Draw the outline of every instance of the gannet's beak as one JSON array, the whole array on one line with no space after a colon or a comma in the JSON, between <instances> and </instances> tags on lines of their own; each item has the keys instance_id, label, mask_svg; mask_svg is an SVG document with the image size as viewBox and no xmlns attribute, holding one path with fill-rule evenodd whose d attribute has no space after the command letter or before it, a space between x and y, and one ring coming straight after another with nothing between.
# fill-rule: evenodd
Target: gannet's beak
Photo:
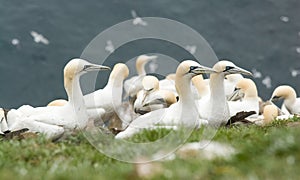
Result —
<instances>
[{"instance_id":1,"label":"gannet's beak","mask_svg":"<svg viewBox=\"0 0 300 180\"><path fill-rule=\"evenodd\" d=\"M148 56L148 60L153 60L157 59L157 56L153 55L154 56Z\"/></svg>"},{"instance_id":2,"label":"gannet's beak","mask_svg":"<svg viewBox=\"0 0 300 180\"><path fill-rule=\"evenodd\" d=\"M236 101L241 99L241 97L242 99L244 95L240 90L240 89L235 88L234 92L228 97L228 101Z\"/></svg>"},{"instance_id":3,"label":"gannet's beak","mask_svg":"<svg viewBox=\"0 0 300 180\"><path fill-rule=\"evenodd\" d=\"M230 74L241 74L251 76L253 76L252 73L246 70L236 66L234 67L230 66L226 66L225 72L228 72Z\"/></svg>"},{"instance_id":4,"label":"gannet's beak","mask_svg":"<svg viewBox=\"0 0 300 180\"><path fill-rule=\"evenodd\" d=\"M190 68L189 73L193 73L198 75L201 74L207 74L216 73L216 71L211 68L203 66L190 66Z\"/></svg>"},{"instance_id":5,"label":"gannet's beak","mask_svg":"<svg viewBox=\"0 0 300 180\"><path fill-rule=\"evenodd\" d=\"M88 64L90 65L85 65L83 70L87 72L92 71L97 71L106 70L110 70L111 68L107 66L100 65L94 64Z\"/></svg>"},{"instance_id":6,"label":"gannet's beak","mask_svg":"<svg viewBox=\"0 0 300 180\"><path fill-rule=\"evenodd\" d=\"M277 101L282 98L278 96L275 96L271 97L272 98L268 101L275 102Z\"/></svg>"}]
</instances>

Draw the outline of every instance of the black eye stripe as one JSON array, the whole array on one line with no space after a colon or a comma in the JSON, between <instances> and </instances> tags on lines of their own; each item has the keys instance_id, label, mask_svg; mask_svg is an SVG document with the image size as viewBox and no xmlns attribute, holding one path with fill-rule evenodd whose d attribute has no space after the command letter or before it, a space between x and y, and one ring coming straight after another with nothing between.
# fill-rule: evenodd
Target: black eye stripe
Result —
<instances>
[{"instance_id":1,"label":"black eye stripe","mask_svg":"<svg viewBox=\"0 0 300 180\"><path fill-rule=\"evenodd\" d=\"M230 66L226 66L224 71L222 72L228 71L234 68L235 67Z\"/></svg>"},{"instance_id":2,"label":"black eye stripe","mask_svg":"<svg viewBox=\"0 0 300 180\"><path fill-rule=\"evenodd\" d=\"M93 66L91 65L84 65L84 69L83 67L84 70L89 68Z\"/></svg>"},{"instance_id":3,"label":"black eye stripe","mask_svg":"<svg viewBox=\"0 0 300 180\"><path fill-rule=\"evenodd\" d=\"M194 70L199 67L196 66L192 66L191 65L190 70Z\"/></svg>"}]
</instances>

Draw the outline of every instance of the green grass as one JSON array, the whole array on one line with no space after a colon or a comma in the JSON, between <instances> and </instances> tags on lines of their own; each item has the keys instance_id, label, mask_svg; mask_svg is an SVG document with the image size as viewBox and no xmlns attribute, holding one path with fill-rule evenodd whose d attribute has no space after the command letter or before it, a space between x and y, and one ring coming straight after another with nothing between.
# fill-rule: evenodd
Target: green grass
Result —
<instances>
[{"instance_id":1,"label":"green grass","mask_svg":"<svg viewBox=\"0 0 300 180\"><path fill-rule=\"evenodd\" d=\"M298 179L300 174L300 126L290 127L291 123L298 123L299 119L295 118L286 121L275 121L270 125L262 127L251 125L251 126L224 128L219 129L213 140L216 141L226 143L234 147L239 152L227 160L219 158L210 161L199 157L192 157L184 159L178 157L174 160L170 161L159 162L163 171L153 178L158 179L246 179ZM80 132L78 135L70 137L59 142L54 143L47 140L42 137L19 140L0 141L0 179L84 179L125 179L136 178L133 164L121 162L110 158L100 153L93 147L88 142ZM146 140L152 141L169 133L168 129L157 132L153 131L146 131L133 137L131 141ZM188 141L197 141L201 131L194 131L191 135Z\"/></svg>"}]
</instances>

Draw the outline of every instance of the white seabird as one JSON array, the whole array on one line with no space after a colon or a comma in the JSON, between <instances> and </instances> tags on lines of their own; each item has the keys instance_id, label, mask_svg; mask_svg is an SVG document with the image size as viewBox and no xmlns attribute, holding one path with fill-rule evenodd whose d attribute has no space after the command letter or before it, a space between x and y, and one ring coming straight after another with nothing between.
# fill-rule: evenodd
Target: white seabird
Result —
<instances>
[{"instance_id":1,"label":"white seabird","mask_svg":"<svg viewBox=\"0 0 300 180\"><path fill-rule=\"evenodd\" d=\"M119 106L121 106L122 101L123 83L124 79L128 77L129 73L129 69L128 68L125 64L121 63L116 63L118 64L115 64L113 69L110 74L109 79L105 87L89 94L85 95L84 98L85 104L90 118L94 120L98 120L101 118L105 121L105 120L110 118L111 115L117 111ZM105 110L105 112L101 114L100 115L101 117L99 117L99 114L100 113L94 110L101 108ZM105 115L106 117L103 116Z\"/></svg>"},{"instance_id":2,"label":"white seabird","mask_svg":"<svg viewBox=\"0 0 300 180\"><path fill-rule=\"evenodd\" d=\"M202 66L198 63L191 60L187 60L180 63L176 71L176 77L175 81L176 87L179 97L179 101L173 104L168 108L161 109L150 112L144 115L140 116L131 123L126 130L116 135L116 138L120 139L129 137L135 134L141 130L147 128L151 128L156 125L160 124L165 125L178 125L193 126L198 125L202 123L200 120L197 110L194 98L191 94L191 85L190 87L192 77L193 77L199 74L208 73L214 73L215 71L210 68Z\"/></svg>"},{"instance_id":3,"label":"white seabird","mask_svg":"<svg viewBox=\"0 0 300 180\"><path fill-rule=\"evenodd\" d=\"M73 130L78 128L82 129L86 127L88 121L88 117L84 103L83 97L79 82L80 76L90 71L102 70L106 70L110 69L109 67L93 64L81 59L73 59L69 62L68 62L64 69L64 86L68 96L68 102L63 106L56 106L38 107L34 108L30 106L23 106L18 109L14 109L9 111L7 115L7 122L8 126L11 131L19 130L24 128L28 128L30 132L38 132L44 134L49 138L55 138L61 136L64 132L64 130Z\"/></svg>"},{"instance_id":4,"label":"white seabird","mask_svg":"<svg viewBox=\"0 0 300 180\"><path fill-rule=\"evenodd\" d=\"M159 84L159 80L154 76L145 76L142 82L144 88L137 93L137 98L134 103L134 110L136 113L143 114L159 109L165 108L176 102L176 97L174 93L170 91L166 90L160 90Z\"/></svg>"},{"instance_id":5,"label":"white seabird","mask_svg":"<svg viewBox=\"0 0 300 180\"><path fill-rule=\"evenodd\" d=\"M38 33L34 31L31 31L30 33L32 37L33 37L35 42L38 43L42 43L46 45L50 44L49 43L49 40L43 36L43 35Z\"/></svg>"},{"instance_id":6,"label":"white seabird","mask_svg":"<svg viewBox=\"0 0 300 180\"><path fill-rule=\"evenodd\" d=\"M193 84L192 88L194 95L195 99L197 99L198 100L202 98L207 97L210 95L209 82L209 81L204 80L202 75L198 75L192 78L192 86Z\"/></svg>"},{"instance_id":7,"label":"white seabird","mask_svg":"<svg viewBox=\"0 0 300 180\"><path fill-rule=\"evenodd\" d=\"M297 95L294 89L290 86L286 85L282 85L282 86L277 87L273 92L272 96L270 100L273 102L278 100L280 99L284 99L283 104L287 111L291 114L299 114L300 112L300 98L297 98Z\"/></svg>"},{"instance_id":8,"label":"white seabird","mask_svg":"<svg viewBox=\"0 0 300 180\"><path fill-rule=\"evenodd\" d=\"M142 83L142 81L146 74L145 67L146 64L151 60L153 60L157 58L157 56L153 56L141 55L137 58L136 63L137 76L134 76L124 82L124 89L126 93L126 95L128 95L131 97L135 97L138 91L139 91L143 88Z\"/></svg>"},{"instance_id":9,"label":"white seabird","mask_svg":"<svg viewBox=\"0 0 300 180\"><path fill-rule=\"evenodd\" d=\"M255 83L250 79L244 78L239 81L238 82L235 87L235 91L231 94L233 94L233 96L243 94L243 98L238 101L228 101L230 113L230 117L236 115L238 112L247 111L245 112L254 111L256 112L256 115L252 115L251 117L258 116L259 112L259 102L260 100L258 96L257 89Z\"/></svg>"},{"instance_id":10,"label":"white seabird","mask_svg":"<svg viewBox=\"0 0 300 180\"><path fill-rule=\"evenodd\" d=\"M227 100L225 95L224 82L225 76L231 74L240 74L251 75L251 73L237 66L231 62L229 61L223 60L218 62L213 66L213 71L214 69L217 73L210 74L210 79L209 83L210 87L210 96L205 98L202 98L197 102L200 116L204 119L207 120L210 125L214 126L218 126L224 124L226 124L229 118L230 118L230 114Z\"/></svg>"}]
</instances>

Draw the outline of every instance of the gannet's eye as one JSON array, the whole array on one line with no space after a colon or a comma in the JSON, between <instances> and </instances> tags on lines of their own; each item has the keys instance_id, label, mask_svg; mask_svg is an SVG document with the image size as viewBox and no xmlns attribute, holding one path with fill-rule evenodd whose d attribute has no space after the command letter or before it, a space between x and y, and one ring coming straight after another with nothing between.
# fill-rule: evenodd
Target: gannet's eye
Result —
<instances>
[{"instance_id":1,"label":"gannet's eye","mask_svg":"<svg viewBox=\"0 0 300 180\"><path fill-rule=\"evenodd\" d=\"M83 70L84 71L85 71L92 67L92 65L84 65Z\"/></svg>"},{"instance_id":2,"label":"gannet's eye","mask_svg":"<svg viewBox=\"0 0 300 180\"><path fill-rule=\"evenodd\" d=\"M194 70L198 68L197 66L190 66L190 71Z\"/></svg>"},{"instance_id":3,"label":"gannet's eye","mask_svg":"<svg viewBox=\"0 0 300 180\"><path fill-rule=\"evenodd\" d=\"M235 88L234 91L237 91L241 89L242 88Z\"/></svg>"},{"instance_id":4,"label":"gannet's eye","mask_svg":"<svg viewBox=\"0 0 300 180\"><path fill-rule=\"evenodd\" d=\"M272 99L276 100L274 99L280 99L280 96L274 96Z\"/></svg>"},{"instance_id":5,"label":"gannet's eye","mask_svg":"<svg viewBox=\"0 0 300 180\"><path fill-rule=\"evenodd\" d=\"M224 71L223 72L229 71L230 70L234 68L235 67L230 66L226 66Z\"/></svg>"}]
</instances>

